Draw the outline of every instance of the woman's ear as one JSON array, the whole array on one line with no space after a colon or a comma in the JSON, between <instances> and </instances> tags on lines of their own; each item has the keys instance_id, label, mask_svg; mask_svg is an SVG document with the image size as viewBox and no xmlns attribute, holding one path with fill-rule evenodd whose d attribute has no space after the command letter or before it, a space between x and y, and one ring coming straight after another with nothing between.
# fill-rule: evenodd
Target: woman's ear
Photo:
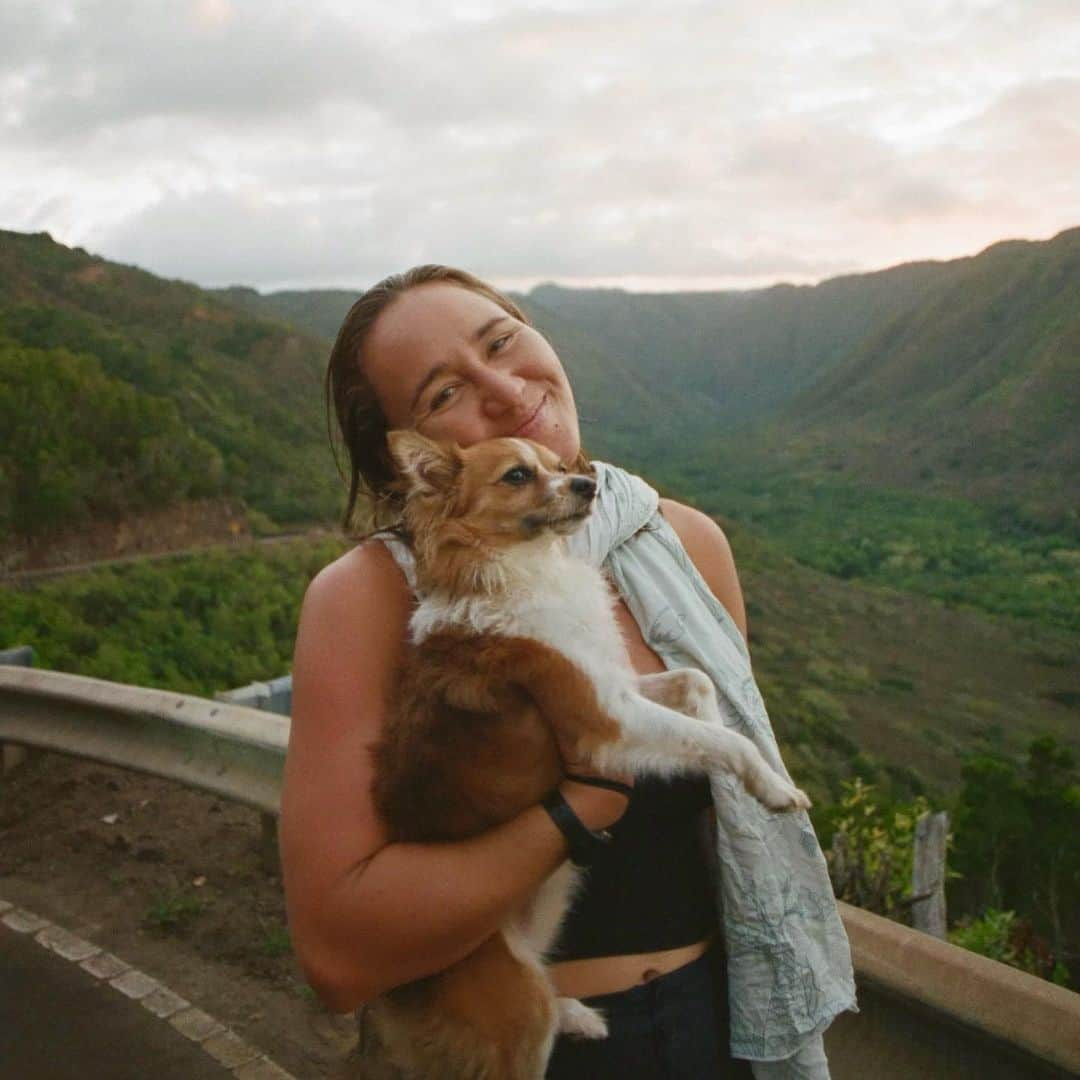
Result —
<instances>
[{"instance_id":1,"label":"woman's ear","mask_svg":"<svg viewBox=\"0 0 1080 1080\"><path fill-rule=\"evenodd\" d=\"M450 442L435 442L412 430L402 429L388 432L387 441L390 454L400 475L405 482L407 494L432 494L446 489L453 483L462 467L462 459L458 445Z\"/></svg>"}]
</instances>

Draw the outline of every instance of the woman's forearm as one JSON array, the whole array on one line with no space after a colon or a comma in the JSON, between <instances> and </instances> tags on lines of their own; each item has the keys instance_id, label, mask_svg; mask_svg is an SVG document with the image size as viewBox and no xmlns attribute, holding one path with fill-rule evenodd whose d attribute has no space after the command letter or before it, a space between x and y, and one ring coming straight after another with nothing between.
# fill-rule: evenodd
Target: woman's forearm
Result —
<instances>
[{"instance_id":1,"label":"woman's forearm","mask_svg":"<svg viewBox=\"0 0 1080 1080\"><path fill-rule=\"evenodd\" d=\"M542 807L536 805L504 824L468 840L450 843L398 843L387 845L347 875L327 901L323 925L333 928L331 971L312 980L324 1001L336 1011L346 1012L386 990L446 968L475 950L566 858L566 843Z\"/></svg>"}]
</instances>

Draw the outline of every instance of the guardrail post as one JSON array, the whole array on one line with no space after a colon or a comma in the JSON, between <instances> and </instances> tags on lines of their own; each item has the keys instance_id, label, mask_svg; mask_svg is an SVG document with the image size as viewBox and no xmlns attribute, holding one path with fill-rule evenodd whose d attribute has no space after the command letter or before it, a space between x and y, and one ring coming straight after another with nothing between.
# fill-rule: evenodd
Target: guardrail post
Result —
<instances>
[{"instance_id":1,"label":"guardrail post","mask_svg":"<svg viewBox=\"0 0 1080 1080\"><path fill-rule=\"evenodd\" d=\"M32 752L29 748L13 743L0 743L0 775L7 774L30 758ZM17 646L9 649L0 650L0 664L24 667L34 667L34 652L32 646Z\"/></svg>"},{"instance_id":2,"label":"guardrail post","mask_svg":"<svg viewBox=\"0 0 1080 1080\"><path fill-rule=\"evenodd\" d=\"M917 929L945 941L947 928L945 892L947 839L949 819L946 811L925 814L917 821L914 842L912 888L912 926Z\"/></svg>"},{"instance_id":3,"label":"guardrail post","mask_svg":"<svg viewBox=\"0 0 1080 1080\"><path fill-rule=\"evenodd\" d=\"M215 693L216 700L288 716L291 712L292 684L291 674L265 682L257 682L229 690ZM264 870L270 873L280 873L280 863L276 815L265 813L261 815L261 832L259 842L259 857Z\"/></svg>"}]
</instances>

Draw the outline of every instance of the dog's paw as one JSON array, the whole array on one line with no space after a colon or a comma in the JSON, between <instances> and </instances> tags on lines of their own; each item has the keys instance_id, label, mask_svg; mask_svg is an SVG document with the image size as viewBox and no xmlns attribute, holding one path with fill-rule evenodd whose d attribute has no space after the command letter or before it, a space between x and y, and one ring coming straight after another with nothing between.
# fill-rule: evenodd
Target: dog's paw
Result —
<instances>
[{"instance_id":1,"label":"dog's paw","mask_svg":"<svg viewBox=\"0 0 1080 1080\"><path fill-rule=\"evenodd\" d=\"M805 792L790 783L770 768L767 772L751 776L747 783L748 790L769 809L775 812L789 812L797 810L808 810L812 804Z\"/></svg>"},{"instance_id":2,"label":"dog's paw","mask_svg":"<svg viewBox=\"0 0 1080 1080\"><path fill-rule=\"evenodd\" d=\"M558 1029L560 1033L581 1039L602 1039L608 1036L607 1022L599 1011L584 1004L577 999L562 997L558 999Z\"/></svg>"}]
</instances>

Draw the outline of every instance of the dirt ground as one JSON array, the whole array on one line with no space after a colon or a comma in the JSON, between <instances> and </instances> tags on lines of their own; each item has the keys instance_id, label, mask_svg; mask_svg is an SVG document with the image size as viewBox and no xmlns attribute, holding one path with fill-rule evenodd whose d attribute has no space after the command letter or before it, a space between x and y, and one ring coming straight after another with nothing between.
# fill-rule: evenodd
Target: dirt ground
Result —
<instances>
[{"instance_id":1,"label":"dirt ground","mask_svg":"<svg viewBox=\"0 0 1080 1080\"><path fill-rule=\"evenodd\" d=\"M305 985L288 945L281 881L275 863L266 859L259 813L169 782L55 755L37 754L0 778L0 896L52 920L131 962L226 1024L300 1079L334 1076L355 1040L354 1021L325 1011Z\"/></svg>"}]
</instances>

